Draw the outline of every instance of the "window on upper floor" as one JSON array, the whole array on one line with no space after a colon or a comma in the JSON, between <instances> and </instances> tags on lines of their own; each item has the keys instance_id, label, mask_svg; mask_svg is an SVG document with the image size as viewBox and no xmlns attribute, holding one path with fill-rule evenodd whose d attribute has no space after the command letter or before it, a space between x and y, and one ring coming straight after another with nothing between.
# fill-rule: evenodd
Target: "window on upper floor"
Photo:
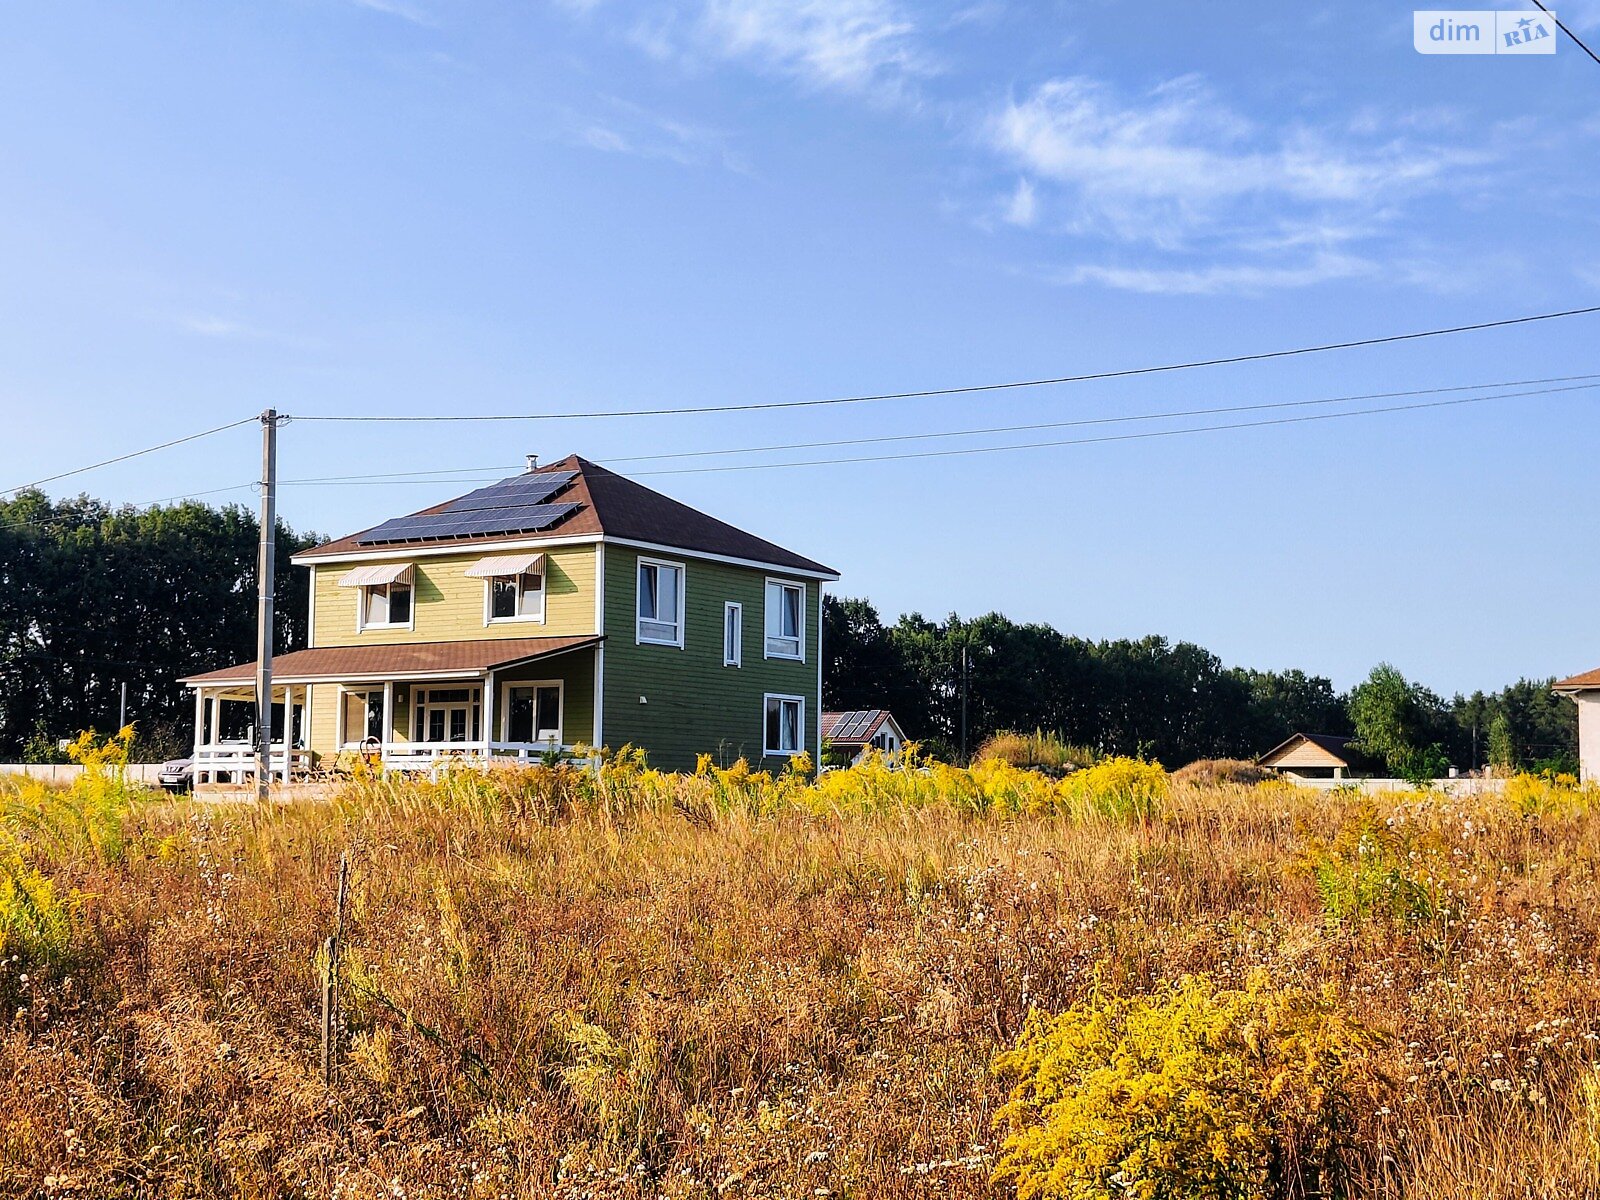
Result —
<instances>
[{"instance_id":1,"label":"window on upper floor","mask_svg":"<svg viewBox=\"0 0 1600 1200\"><path fill-rule=\"evenodd\" d=\"M803 719L804 715L804 703L802 698L797 696L767 695L764 699L765 751L766 755L795 755L802 752L804 739Z\"/></svg>"},{"instance_id":2,"label":"window on upper floor","mask_svg":"<svg viewBox=\"0 0 1600 1200\"><path fill-rule=\"evenodd\" d=\"M545 613L543 579L540 574L526 574L499 576L489 579L489 620L494 621L514 621L518 620L543 621Z\"/></svg>"},{"instance_id":3,"label":"window on upper floor","mask_svg":"<svg viewBox=\"0 0 1600 1200\"><path fill-rule=\"evenodd\" d=\"M638 562L637 585L637 621L636 640L641 643L668 645L682 648L684 644L685 589L683 564L660 560L640 558Z\"/></svg>"},{"instance_id":4,"label":"window on upper floor","mask_svg":"<svg viewBox=\"0 0 1600 1200\"><path fill-rule=\"evenodd\" d=\"M465 569L464 574L470 578L483 578L485 587L484 618L486 623L531 621L543 622L545 618L545 556L542 552L492 556L482 559Z\"/></svg>"},{"instance_id":5,"label":"window on upper floor","mask_svg":"<svg viewBox=\"0 0 1600 1200\"><path fill-rule=\"evenodd\" d=\"M769 579L766 584L765 615L765 657L804 660L805 589L801 584Z\"/></svg>"},{"instance_id":6,"label":"window on upper floor","mask_svg":"<svg viewBox=\"0 0 1600 1200\"><path fill-rule=\"evenodd\" d=\"M339 587L357 589L356 616L356 629L411 627L413 619L414 565L409 563L394 563L356 567L339 579Z\"/></svg>"},{"instance_id":7,"label":"window on upper floor","mask_svg":"<svg viewBox=\"0 0 1600 1200\"><path fill-rule=\"evenodd\" d=\"M412 607L412 585L408 582L392 583L366 586L362 589L361 628L388 627L409 627L411 623Z\"/></svg>"},{"instance_id":8,"label":"window on upper floor","mask_svg":"<svg viewBox=\"0 0 1600 1200\"><path fill-rule=\"evenodd\" d=\"M742 604L728 601L725 605L724 626L724 665L738 667L742 665Z\"/></svg>"}]
</instances>

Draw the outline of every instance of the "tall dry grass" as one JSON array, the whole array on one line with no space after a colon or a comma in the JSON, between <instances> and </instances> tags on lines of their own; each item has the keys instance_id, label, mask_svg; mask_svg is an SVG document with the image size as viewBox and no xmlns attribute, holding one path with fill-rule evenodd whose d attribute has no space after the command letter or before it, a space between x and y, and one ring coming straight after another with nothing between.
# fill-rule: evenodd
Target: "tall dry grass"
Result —
<instances>
[{"instance_id":1,"label":"tall dry grass","mask_svg":"<svg viewBox=\"0 0 1600 1200\"><path fill-rule=\"evenodd\" d=\"M994 1118L1010 1086L990 1070L1034 1008L1060 1012L1096 988L1136 994L1188 974L1236 989L1261 971L1280 984L1324 988L1381 1041L1354 1069L1355 1133L1343 1154L1352 1195L1417 1199L1598 1195L1600 819L1592 796L1568 788L1536 802L1406 795L1373 802L1281 786L1185 788L1124 765L1076 786L1004 767L830 773L816 783L726 770L667 777L623 759L596 778L562 770L450 777L436 784L364 779L334 801L257 808L145 799L122 814L115 850L9 823L9 844L73 907L68 955L35 961L20 943L0 941L0 1194L26 1196L871 1196L993 1196ZM352 861L339 1085L327 1095L317 1075L319 947L330 927L339 855Z\"/></svg>"}]
</instances>

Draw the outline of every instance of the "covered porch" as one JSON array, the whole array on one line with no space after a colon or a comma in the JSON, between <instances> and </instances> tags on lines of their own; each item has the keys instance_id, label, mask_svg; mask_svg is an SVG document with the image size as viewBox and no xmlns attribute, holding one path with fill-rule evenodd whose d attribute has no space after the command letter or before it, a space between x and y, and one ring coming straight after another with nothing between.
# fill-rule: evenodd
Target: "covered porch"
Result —
<instances>
[{"instance_id":1,"label":"covered porch","mask_svg":"<svg viewBox=\"0 0 1600 1200\"><path fill-rule=\"evenodd\" d=\"M387 770L432 772L449 763L526 763L594 744L599 636L315 648L274 659L274 749L270 766L275 782L348 774L360 765ZM236 786L256 779L253 731L255 708L254 663L183 680L196 694L195 787Z\"/></svg>"}]
</instances>

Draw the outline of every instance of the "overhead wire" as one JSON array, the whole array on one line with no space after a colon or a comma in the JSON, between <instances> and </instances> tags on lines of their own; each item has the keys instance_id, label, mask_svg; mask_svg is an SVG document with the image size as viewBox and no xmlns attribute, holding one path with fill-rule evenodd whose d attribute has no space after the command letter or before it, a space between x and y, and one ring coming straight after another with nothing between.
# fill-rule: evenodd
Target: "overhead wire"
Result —
<instances>
[{"instance_id":1,"label":"overhead wire","mask_svg":"<svg viewBox=\"0 0 1600 1200\"><path fill-rule=\"evenodd\" d=\"M252 416L222 425L80 467L0 490L0 495L26 490L154 453L256 422L259 418Z\"/></svg>"},{"instance_id":2,"label":"overhead wire","mask_svg":"<svg viewBox=\"0 0 1600 1200\"><path fill-rule=\"evenodd\" d=\"M1026 380L804 400L756 402L664 408L613 409L584 412L492 414L296 414L295 420L328 422L391 423L504 422L648 417L805 408L982 393L1135 377L1279 359L1502 328L1600 313L1599 305L1471 324L1271 351L1134 368Z\"/></svg>"},{"instance_id":3,"label":"overhead wire","mask_svg":"<svg viewBox=\"0 0 1600 1200\"><path fill-rule=\"evenodd\" d=\"M1048 429L1118 424L1245 412L1290 409L1382 399L1432 395L1548 383L1570 384L1574 386L1541 388L1471 398L1475 400L1501 400L1585 390L1600 385L1578 381L1600 380L1600 374L1582 374L1538 379L1361 394L1338 397L1225 406L968 429L742 447L684 451L650 455L608 457L610 463L643 462L880 444L1039 431ZM285 485L312 486L380 486L474 482L488 475L518 469L510 464L436 469L429 471L313 477L279 481ZM1337 415L1356 416L1408 410L1412 405L1365 409ZM1195 430L1254 427L1272 422L1201 427ZM1070 443L1044 442L1039 445L1077 444L1099 438Z\"/></svg>"}]
</instances>

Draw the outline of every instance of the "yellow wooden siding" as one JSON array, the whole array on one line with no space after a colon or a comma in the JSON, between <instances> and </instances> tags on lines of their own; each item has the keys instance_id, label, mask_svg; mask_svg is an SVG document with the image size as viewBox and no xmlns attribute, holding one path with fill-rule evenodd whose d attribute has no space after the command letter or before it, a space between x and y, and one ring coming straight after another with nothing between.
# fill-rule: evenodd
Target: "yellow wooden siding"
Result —
<instances>
[{"instance_id":1,"label":"yellow wooden siding","mask_svg":"<svg viewBox=\"0 0 1600 1200\"><path fill-rule=\"evenodd\" d=\"M313 565L315 609L312 646L318 647L367 644L389 644L595 634L595 545L556 547L546 551L546 622L525 621L485 623L485 580L465 575L466 569L493 551L482 547L465 552L413 560L414 564L414 628L356 630L357 604L361 589L339 587L339 579L353 568L349 562Z\"/></svg>"},{"instance_id":2,"label":"yellow wooden siding","mask_svg":"<svg viewBox=\"0 0 1600 1200\"><path fill-rule=\"evenodd\" d=\"M313 684L308 686L310 697L310 727L309 748L320 756L326 757L337 752L340 697L340 687L335 684Z\"/></svg>"},{"instance_id":3,"label":"yellow wooden siding","mask_svg":"<svg viewBox=\"0 0 1600 1200\"><path fill-rule=\"evenodd\" d=\"M1263 765L1276 768L1308 768L1312 767L1327 768L1346 766L1344 760L1329 752L1314 743L1304 742L1275 757L1263 760Z\"/></svg>"}]
</instances>

